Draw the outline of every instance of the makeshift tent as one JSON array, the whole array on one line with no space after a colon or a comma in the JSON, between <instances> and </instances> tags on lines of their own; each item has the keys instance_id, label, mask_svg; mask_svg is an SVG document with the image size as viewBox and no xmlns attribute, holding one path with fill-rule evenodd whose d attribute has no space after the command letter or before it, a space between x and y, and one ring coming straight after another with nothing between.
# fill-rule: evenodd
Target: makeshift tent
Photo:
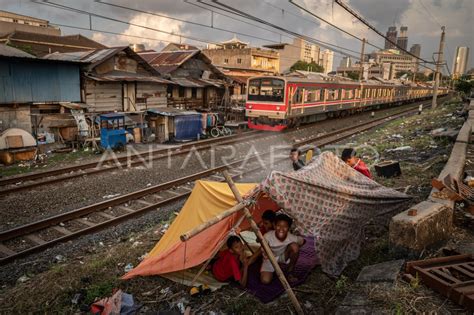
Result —
<instances>
[{"instance_id":1,"label":"makeshift tent","mask_svg":"<svg viewBox=\"0 0 474 315\"><path fill-rule=\"evenodd\" d=\"M180 241L180 236L208 221L236 204L234 196L227 183L203 181L196 181L195 185L191 194L176 218L158 243L138 266L123 277L125 280L135 276L156 275L174 272L196 266L208 260L221 240L226 239L231 229L243 214L237 213L224 219L185 242ZM269 198L260 198L257 204L250 208L253 214L260 222L261 214L268 209L276 210L276 206ZM239 191L243 195L255 188L258 184L236 184ZM246 229L250 226L244 221L241 225L241 229Z\"/></svg>"},{"instance_id":2,"label":"makeshift tent","mask_svg":"<svg viewBox=\"0 0 474 315\"><path fill-rule=\"evenodd\" d=\"M295 219L296 226L303 234L316 236L316 250L324 271L332 276L340 274L348 262L358 257L363 239L364 227L372 221L378 224L385 224L391 216L405 209L409 196L381 185L361 174L345 164L331 152L325 152L318 156L308 165L299 171L286 173L274 171L259 185L253 184L235 184L242 195L247 195L246 202L256 221L260 222L263 211L270 209L275 210L281 208ZM127 279L137 276L156 275L174 272L196 266L208 260L218 244L227 237L232 228L242 215L241 210L221 220L184 242L180 241L180 236L211 220L237 203L227 183L197 181L193 191L177 217L163 237L142 262L122 278ZM250 226L244 220L239 228L246 229Z\"/></svg>"}]
</instances>

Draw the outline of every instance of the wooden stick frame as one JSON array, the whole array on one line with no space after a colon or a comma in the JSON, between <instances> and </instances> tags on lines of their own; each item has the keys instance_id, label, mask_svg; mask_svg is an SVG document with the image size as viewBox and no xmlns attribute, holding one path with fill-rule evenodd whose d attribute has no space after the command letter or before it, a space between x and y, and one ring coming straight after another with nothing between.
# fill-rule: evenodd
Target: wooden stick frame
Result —
<instances>
[{"instance_id":1,"label":"wooden stick frame","mask_svg":"<svg viewBox=\"0 0 474 315\"><path fill-rule=\"evenodd\" d=\"M243 211L253 230L261 240L262 250L264 250L271 263L274 268L276 273L287 293L294 306L297 313L300 314L304 314L303 310L292 289L287 280L266 240L263 236L255 221L253 219L252 215L247 207L244 207ZM237 201L241 204L243 204L243 199L233 181L231 177L225 169L223 174Z\"/></svg>"}]
</instances>

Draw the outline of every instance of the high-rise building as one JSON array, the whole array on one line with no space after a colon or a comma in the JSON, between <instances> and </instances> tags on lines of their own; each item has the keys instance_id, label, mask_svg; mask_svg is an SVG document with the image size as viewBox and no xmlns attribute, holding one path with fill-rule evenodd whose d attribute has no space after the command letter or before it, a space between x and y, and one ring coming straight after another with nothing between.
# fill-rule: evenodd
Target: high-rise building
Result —
<instances>
[{"instance_id":1,"label":"high-rise building","mask_svg":"<svg viewBox=\"0 0 474 315\"><path fill-rule=\"evenodd\" d=\"M350 57L343 57L340 62L340 67L345 67L347 68L352 66L352 61Z\"/></svg>"},{"instance_id":2,"label":"high-rise building","mask_svg":"<svg viewBox=\"0 0 474 315\"><path fill-rule=\"evenodd\" d=\"M318 64L320 57L320 47L305 41L305 40L298 38L294 38L292 44L286 43L275 44L265 45L264 47L272 49L278 51L280 54L280 72L284 73L289 71L290 68L298 61L304 61L308 63L314 62Z\"/></svg>"},{"instance_id":3,"label":"high-rise building","mask_svg":"<svg viewBox=\"0 0 474 315\"><path fill-rule=\"evenodd\" d=\"M50 25L49 21L28 16L18 14L10 12L0 10L0 34L6 34L18 31L36 34L50 35L61 36L61 30L57 27Z\"/></svg>"},{"instance_id":4,"label":"high-rise building","mask_svg":"<svg viewBox=\"0 0 474 315\"><path fill-rule=\"evenodd\" d=\"M459 77L465 74L469 56L469 48L467 47L457 47L455 56L453 62L452 73L455 78Z\"/></svg>"},{"instance_id":5,"label":"high-rise building","mask_svg":"<svg viewBox=\"0 0 474 315\"><path fill-rule=\"evenodd\" d=\"M401 49L406 50L407 50L408 42L408 34L407 36L408 27L404 26L402 26L401 28L400 26L400 31L399 35L397 39L397 45L401 48L395 48L398 49L403 48Z\"/></svg>"},{"instance_id":6,"label":"high-rise building","mask_svg":"<svg viewBox=\"0 0 474 315\"><path fill-rule=\"evenodd\" d=\"M390 26L387 31L386 36L391 42L396 43L397 41L397 28L394 26ZM393 49L397 47L391 43L387 40L386 39L384 48L387 49Z\"/></svg>"},{"instance_id":7,"label":"high-rise building","mask_svg":"<svg viewBox=\"0 0 474 315\"><path fill-rule=\"evenodd\" d=\"M421 55L421 45L419 44L413 44L410 49L410 53L418 57L422 56ZM418 72L419 70L419 62L417 61L415 65L415 71Z\"/></svg>"},{"instance_id":8,"label":"high-rise building","mask_svg":"<svg viewBox=\"0 0 474 315\"><path fill-rule=\"evenodd\" d=\"M324 68L324 74L326 74L332 71L333 69L334 52L330 50L326 49L327 50L322 51L320 55L320 60L319 64Z\"/></svg>"}]
</instances>

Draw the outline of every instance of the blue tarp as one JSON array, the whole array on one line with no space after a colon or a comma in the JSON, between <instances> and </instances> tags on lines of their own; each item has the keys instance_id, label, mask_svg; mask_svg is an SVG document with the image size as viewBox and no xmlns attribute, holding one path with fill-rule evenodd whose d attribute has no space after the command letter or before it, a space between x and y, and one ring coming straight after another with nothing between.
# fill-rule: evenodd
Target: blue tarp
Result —
<instances>
[{"instance_id":1,"label":"blue tarp","mask_svg":"<svg viewBox=\"0 0 474 315\"><path fill-rule=\"evenodd\" d=\"M201 134L202 128L201 114L198 113L194 114L189 114L177 116L174 117L175 137L176 140L192 140L197 139L199 134Z\"/></svg>"}]
</instances>

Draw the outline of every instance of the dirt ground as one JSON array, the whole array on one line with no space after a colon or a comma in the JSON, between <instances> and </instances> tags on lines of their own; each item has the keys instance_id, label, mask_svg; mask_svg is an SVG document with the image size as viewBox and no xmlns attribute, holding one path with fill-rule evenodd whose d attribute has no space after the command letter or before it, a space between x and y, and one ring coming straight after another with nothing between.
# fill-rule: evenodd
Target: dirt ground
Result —
<instances>
[{"instance_id":1,"label":"dirt ground","mask_svg":"<svg viewBox=\"0 0 474 315\"><path fill-rule=\"evenodd\" d=\"M237 288L228 286L209 295L197 298L191 298L186 287L159 277L150 277L121 281L121 277L127 264L137 265L144 254L154 246L160 237L164 226L172 221L172 217L129 237L97 245L88 253L82 253L65 261L51 264L49 270L36 274L27 273L13 285L5 283L0 290L0 314L46 313L51 314L75 314L87 311L87 305L99 298L109 296L115 287L133 295L137 303L144 304L139 313L148 314L171 310L178 311L179 305L190 306L193 312L200 313L248 314L293 313L292 305L286 294L270 304L262 304L252 296ZM460 128L464 120L456 115L463 105L458 102L451 102L432 110L425 110L422 114L398 120L364 133L340 143L341 147L348 146L372 148L359 150L359 154L369 165L378 159L395 159L400 161L402 172L400 177L386 179L375 176L375 180L387 186L404 191L413 196L413 204L427 198L431 188L430 179L438 175L450 153L452 142L445 139L436 140L429 134L432 130L442 127ZM293 290L308 314L334 313L347 293L354 288L357 275L364 266L405 257L391 251L388 242L388 228L373 228L366 230L366 240L359 258L350 264L339 278L329 278L319 267L312 271L307 281ZM408 284L400 280L391 288L374 287L367 288L370 300L382 314L426 313L447 314L466 313L463 309L420 284ZM446 246L455 247L460 240L474 240L474 232L461 221L457 221L458 225L451 240L442 246L425 251L420 258L440 256ZM77 293L83 298L76 304L71 301ZM411 146L409 150L392 150L404 146Z\"/></svg>"}]
</instances>

